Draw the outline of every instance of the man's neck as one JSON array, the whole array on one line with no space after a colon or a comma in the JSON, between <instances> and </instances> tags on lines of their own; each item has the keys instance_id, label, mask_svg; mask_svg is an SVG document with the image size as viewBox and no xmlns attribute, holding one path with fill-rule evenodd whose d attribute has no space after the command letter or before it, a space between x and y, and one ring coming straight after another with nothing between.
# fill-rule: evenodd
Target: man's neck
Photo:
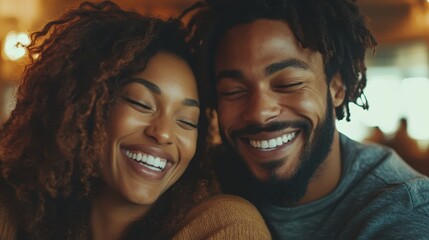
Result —
<instances>
[{"instance_id":1,"label":"man's neck","mask_svg":"<svg viewBox=\"0 0 429 240\"><path fill-rule=\"evenodd\" d=\"M331 150L327 157L324 161L319 167L310 181L308 185L307 190L305 194L295 205L296 206L305 204L319 199L325 196L334 191L340 180L341 174L341 158L340 145L339 132L335 131Z\"/></svg>"}]
</instances>

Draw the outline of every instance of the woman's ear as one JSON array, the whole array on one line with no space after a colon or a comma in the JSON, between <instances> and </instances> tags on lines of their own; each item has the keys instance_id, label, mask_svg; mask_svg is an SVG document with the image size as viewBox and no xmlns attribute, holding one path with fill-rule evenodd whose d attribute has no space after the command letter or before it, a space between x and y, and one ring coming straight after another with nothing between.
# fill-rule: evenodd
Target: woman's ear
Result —
<instances>
[{"instance_id":1,"label":"woman's ear","mask_svg":"<svg viewBox=\"0 0 429 240\"><path fill-rule=\"evenodd\" d=\"M340 73L337 72L333 77L329 85L329 88L332 99L333 106L336 107L340 106L343 102L345 97L345 92L346 90L341 77Z\"/></svg>"}]
</instances>

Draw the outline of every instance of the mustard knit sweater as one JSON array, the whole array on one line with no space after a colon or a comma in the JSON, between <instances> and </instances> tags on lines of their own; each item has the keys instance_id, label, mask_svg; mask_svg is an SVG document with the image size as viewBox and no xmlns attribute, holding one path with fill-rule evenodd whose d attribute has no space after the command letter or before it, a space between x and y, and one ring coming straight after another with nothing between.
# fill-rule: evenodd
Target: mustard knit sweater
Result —
<instances>
[{"instance_id":1,"label":"mustard knit sweater","mask_svg":"<svg viewBox=\"0 0 429 240\"><path fill-rule=\"evenodd\" d=\"M235 196L227 195L218 195L208 199L192 209L183 222L183 226L179 232L172 238L175 240L246 240L257 240L272 239L263 219L255 207L244 199Z\"/></svg>"},{"instance_id":2,"label":"mustard knit sweater","mask_svg":"<svg viewBox=\"0 0 429 240\"><path fill-rule=\"evenodd\" d=\"M193 208L184 220L178 233L173 238L173 240L260 240L271 239L270 234L261 216L255 207L245 200L235 196L221 194L208 199ZM16 232L10 220L0 205L0 240L14 240Z\"/></svg>"}]
</instances>

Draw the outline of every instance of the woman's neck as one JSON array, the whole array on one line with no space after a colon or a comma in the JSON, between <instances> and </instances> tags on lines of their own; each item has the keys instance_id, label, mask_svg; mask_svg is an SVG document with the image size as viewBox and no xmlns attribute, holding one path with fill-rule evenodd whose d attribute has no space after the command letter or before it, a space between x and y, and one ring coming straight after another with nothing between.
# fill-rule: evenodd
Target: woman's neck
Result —
<instances>
[{"instance_id":1,"label":"woman's neck","mask_svg":"<svg viewBox=\"0 0 429 240\"><path fill-rule=\"evenodd\" d=\"M131 223L145 215L148 210L149 210L150 206L142 206L128 201L121 196L117 192L113 192L109 189L105 187L102 187L101 191L94 197L90 219L92 240L116 240L120 238L124 231Z\"/></svg>"}]
</instances>

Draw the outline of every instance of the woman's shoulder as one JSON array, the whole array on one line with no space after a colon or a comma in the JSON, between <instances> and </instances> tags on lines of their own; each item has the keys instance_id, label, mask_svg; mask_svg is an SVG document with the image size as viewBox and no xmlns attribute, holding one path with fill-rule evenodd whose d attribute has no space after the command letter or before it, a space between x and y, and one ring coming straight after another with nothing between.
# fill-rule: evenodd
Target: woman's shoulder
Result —
<instances>
[{"instance_id":1,"label":"woman's shoulder","mask_svg":"<svg viewBox=\"0 0 429 240\"><path fill-rule=\"evenodd\" d=\"M271 239L268 229L262 217L258 211L251 203L244 199L236 196L220 194L209 198L193 208L184 220L182 227L173 239Z\"/></svg>"},{"instance_id":2,"label":"woman's shoulder","mask_svg":"<svg viewBox=\"0 0 429 240\"><path fill-rule=\"evenodd\" d=\"M220 216L224 219L225 218L237 218L236 213L248 214L253 217L259 218L260 215L257 209L248 201L238 196L222 194L218 194L208 198L192 209L188 216L190 218L206 214L210 215L213 217Z\"/></svg>"}]
</instances>

